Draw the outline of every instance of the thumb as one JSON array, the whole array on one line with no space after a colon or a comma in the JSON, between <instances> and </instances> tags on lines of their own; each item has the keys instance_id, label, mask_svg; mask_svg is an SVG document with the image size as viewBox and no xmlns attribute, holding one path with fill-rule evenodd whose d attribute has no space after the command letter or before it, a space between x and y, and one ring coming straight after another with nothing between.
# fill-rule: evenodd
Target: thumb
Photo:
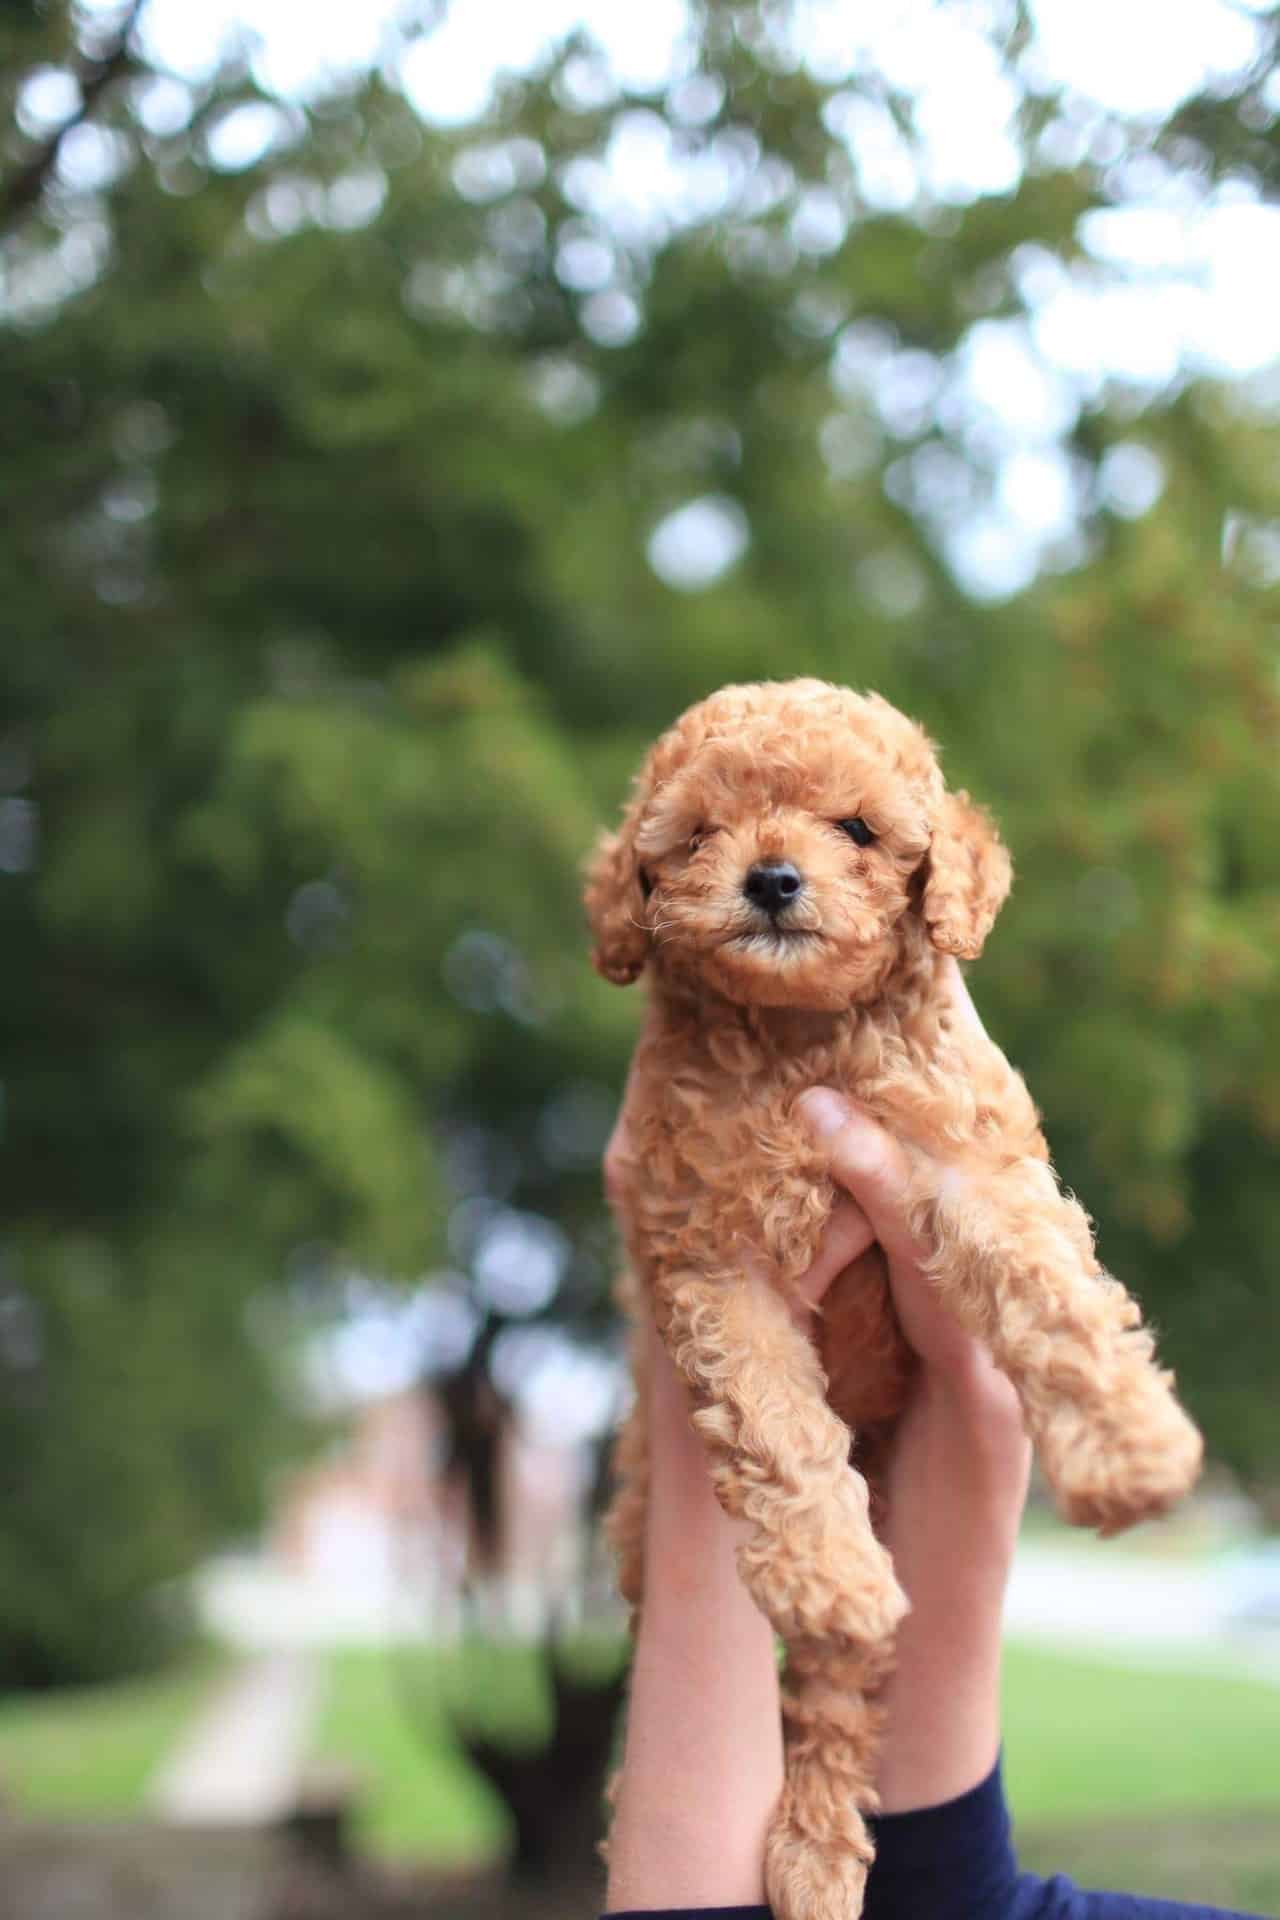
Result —
<instances>
[{"instance_id":1,"label":"thumb","mask_svg":"<svg viewBox=\"0 0 1280 1920\"><path fill-rule=\"evenodd\" d=\"M829 1087L809 1089L797 1102L797 1110L813 1138L827 1148L830 1176L856 1199L888 1259L918 1260L921 1251L908 1225L905 1209L910 1169L906 1154L897 1141L877 1123Z\"/></svg>"}]
</instances>

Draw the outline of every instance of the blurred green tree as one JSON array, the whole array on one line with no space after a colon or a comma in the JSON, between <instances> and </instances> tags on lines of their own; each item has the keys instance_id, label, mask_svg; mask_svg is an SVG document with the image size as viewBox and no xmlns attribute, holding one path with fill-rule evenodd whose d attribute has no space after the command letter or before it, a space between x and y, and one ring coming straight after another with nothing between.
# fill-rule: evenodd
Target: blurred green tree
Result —
<instances>
[{"instance_id":1,"label":"blurred green tree","mask_svg":"<svg viewBox=\"0 0 1280 1920\"><path fill-rule=\"evenodd\" d=\"M264 95L240 54L199 85L153 71L132 10L10 4L0 12L1 480L0 855L7 1220L0 1280L0 1440L7 1464L0 1565L7 1593L0 1682L100 1671L137 1653L137 1597L247 1515L269 1417L251 1304L347 1267L411 1277L445 1258L454 1201L477 1194L558 1220L575 1250L548 1314L600 1329L608 1280L593 1166L636 1012L585 969L576 867L650 734L723 679L808 672L878 687L937 731L951 764L1004 818L1021 880L977 982L982 1009L1042 1100L1064 1173L1096 1210L1110 1261L1145 1294L1218 1455L1263 1482L1280 1458L1273 1366L1280 1302L1267 1260L1280 1132L1275 401L1260 384L1054 375L1035 345L1043 290L1104 282L1088 220L1130 196L1140 166L1189 193L1269 190L1275 149L1262 134L1276 18L1258 15L1253 64L1161 125L1129 126L1027 77L1030 25L1018 7L991 10L990 56L1016 94L1017 168L1001 191L938 186L914 100L866 58L826 79L803 60L788 8L706 0L682 77L651 96L622 93L584 40L502 87L483 125L424 125L386 71L300 105ZM1024 469L979 363L1028 377L1071 502L1066 526L996 592L965 556Z\"/></svg>"}]
</instances>

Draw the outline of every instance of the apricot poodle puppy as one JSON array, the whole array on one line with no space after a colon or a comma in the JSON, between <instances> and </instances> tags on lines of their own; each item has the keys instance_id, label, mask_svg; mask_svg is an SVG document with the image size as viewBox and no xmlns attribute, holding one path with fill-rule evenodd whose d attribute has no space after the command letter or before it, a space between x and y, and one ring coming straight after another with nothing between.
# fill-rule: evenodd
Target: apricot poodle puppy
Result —
<instances>
[{"instance_id":1,"label":"apricot poodle puppy","mask_svg":"<svg viewBox=\"0 0 1280 1920\"><path fill-rule=\"evenodd\" d=\"M872 1851L861 1810L873 1809L879 1691L906 1602L872 1523L876 1449L905 1400L913 1361L894 1320L878 1248L848 1267L825 1300L820 1355L790 1308L836 1200L821 1152L795 1112L797 1096L819 1082L843 1090L905 1143L911 1164L910 1215L941 1298L1014 1383L1046 1476L1066 1519L1110 1533L1166 1509L1193 1484L1202 1450L1126 1290L1099 1267L1085 1211L1059 1189L1026 1085L979 1028L959 1017L941 979L945 955L976 958L1010 886L1010 861L989 819L963 792L948 792L925 733L882 699L810 680L728 687L688 711L648 754L620 829L599 843L586 894L599 972L621 985L649 970L652 1000L626 1098L627 1160L613 1183L637 1317L648 1302L691 1395L721 1504L746 1520L740 1575L786 1645L787 1779L767 1847L767 1891L780 1920L848 1920L857 1915ZM646 1451L642 1392L618 1448L619 1486L609 1520L627 1599L641 1604Z\"/></svg>"}]
</instances>

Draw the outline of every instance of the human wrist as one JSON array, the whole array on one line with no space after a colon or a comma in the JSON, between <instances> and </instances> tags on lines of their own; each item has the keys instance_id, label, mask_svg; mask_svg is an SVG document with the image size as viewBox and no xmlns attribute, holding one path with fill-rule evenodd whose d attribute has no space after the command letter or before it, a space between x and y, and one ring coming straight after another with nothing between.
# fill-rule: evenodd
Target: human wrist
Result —
<instances>
[{"instance_id":1,"label":"human wrist","mask_svg":"<svg viewBox=\"0 0 1280 1920\"><path fill-rule=\"evenodd\" d=\"M716 1495L708 1451L692 1423L689 1393L665 1353L655 1354L650 1373L650 1442L645 1554L645 1593L639 1621L637 1655L667 1673L685 1673L695 1692L712 1684L709 1676L727 1666L743 1676L755 1674L754 1686L773 1688L775 1714L777 1681L772 1629L745 1588L736 1560L748 1523L725 1512Z\"/></svg>"},{"instance_id":2,"label":"human wrist","mask_svg":"<svg viewBox=\"0 0 1280 1920\"><path fill-rule=\"evenodd\" d=\"M882 1696L887 1715L878 1784L884 1811L901 1812L939 1803L973 1787L989 1773L998 1749L1002 1609L1025 1497L1030 1454L1016 1399L1000 1375L981 1363L923 1370L899 1428L888 1477L884 1534L911 1607L896 1637L896 1665Z\"/></svg>"},{"instance_id":3,"label":"human wrist","mask_svg":"<svg viewBox=\"0 0 1280 1920\"><path fill-rule=\"evenodd\" d=\"M647 1387L649 1399L649 1463L651 1480L670 1485L673 1492L688 1491L691 1483L700 1491L702 1481L710 1486L709 1465L705 1446L694 1425L694 1404L688 1389L655 1329L651 1334Z\"/></svg>"},{"instance_id":4,"label":"human wrist","mask_svg":"<svg viewBox=\"0 0 1280 1920\"><path fill-rule=\"evenodd\" d=\"M1016 1529L1024 1499L1030 1448L1016 1392L980 1348L940 1366L922 1366L906 1419L932 1438L937 1455L948 1463L947 1477L951 1489L991 1500Z\"/></svg>"},{"instance_id":5,"label":"human wrist","mask_svg":"<svg viewBox=\"0 0 1280 1920\"><path fill-rule=\"evenodd\" d=\"M618 1909L710 1908L763 1901L762 1867L768 1826L782 1786L783 1762L777 1667L771 1629L737 1574L736 1549L743 1525L728 1518L716 1499L707 1451L693 1424L689 1392L654 1331L643 1388L648 1398L648 1487L643 1604L640 1608L623 1767L610 1850L609 1905Z\"/></svg>"},{"instance_id":6,"label":"human wrist","mask_svg":"<svg viewBox=\"0 0 1280 1920\"><path fill-rule=\"evenodd\" d=\"M731 1576L735 1588L739 1584L734 1556L745 1524L727 1515L716 1496L710 1457L704 1440L695 1428L689 1392L655 1334L649 1374L649 1497L647 1505L648 1551L652 1564L670 1568L671 1579L666 1590L682 1588L694 1568L723 1569L721 1579Z\"/></svg>"},{"instance_id":7,"label":"human wrist","mask_svg":"<svg viewBox=\"0 0 1280 1920\"><path fill-rule=\"evenodd\" d=\"M917 1613L934 1604L935 1587L943 1610L950 1610L969 1596L979 1612L994 1592L1002 1597L1019 1532L1029 1474L1030 1448L1020 1422L1002 1403L958 1395L953 1384L936 1390L922 1384L901 1422L886 1475L883 1534Z\"/></svg>"}]
</instances>

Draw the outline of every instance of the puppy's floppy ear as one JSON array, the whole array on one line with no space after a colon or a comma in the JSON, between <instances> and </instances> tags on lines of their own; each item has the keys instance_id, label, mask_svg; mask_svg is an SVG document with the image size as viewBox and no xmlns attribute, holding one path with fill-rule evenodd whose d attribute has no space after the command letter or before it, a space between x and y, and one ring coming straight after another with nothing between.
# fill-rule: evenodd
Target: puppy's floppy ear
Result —
<instances>
[{"instance_id":1,"label":"puppy's floppy ear","mask_svg":"<svg viewBox=\"0 0 1280 1920\"><path fill-rule=\"evenodd\" d=\"M1012 876L1011 860L990 817L963 791L945 794L924 866L922 910L931 941L940 950L968 960L978 956L1010 887Z\"/></svg>"},{"instance_id":2,"label":"puppy's floppy ear","mask_svg":"<svg viewBox=\"0 0 1280 1920\"><path fill-rule=\"evenodd\" d=\"M652 936L648 908L650 888L637 848L637 837L651 800L702 744L708 734L707 702L689 710L652 746L635 780L631 797L618 833L602 833L588 864L585 894L586 912L597 943L591 959L598 973L615 984L628 985L637 978L649 958Z\"/></svg>"},{"instance_id":3,"label":"puppy's floppy ear","mask_svg":"<svg viewBox=\"0 0 1280 1920\"><path fill-rule=\"evenodd\" d=\"M596 942L591 961L601 976L619 985L629 985L639 976L647 959L651 937L645 912L646 896L635 848L636 807L632 806L619 833L601 833L588 865L584 899L588 918Z\"/></svg>"}]
</instances>

